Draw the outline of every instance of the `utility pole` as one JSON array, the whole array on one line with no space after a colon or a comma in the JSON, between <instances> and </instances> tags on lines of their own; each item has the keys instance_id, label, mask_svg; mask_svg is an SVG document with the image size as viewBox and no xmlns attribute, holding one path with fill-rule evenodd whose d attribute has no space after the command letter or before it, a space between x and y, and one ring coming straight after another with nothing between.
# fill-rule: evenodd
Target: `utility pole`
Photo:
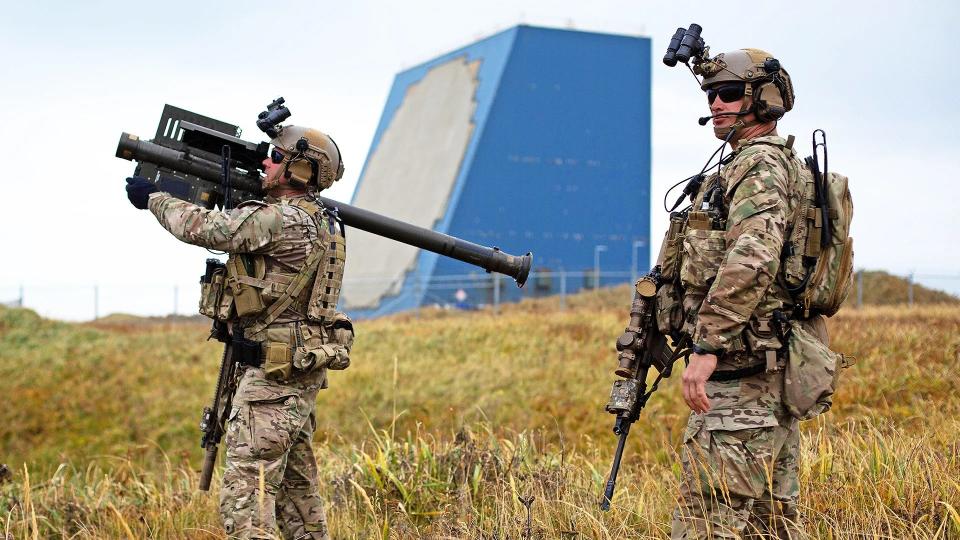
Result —
<instances>
[{"instance_id":1,"label":"utility pole","mask_svg":"<svg viewBox=\"0 0 960 540\"><path fill-rule=\"evenodd\" d=\"M638 279L639 267L638 269L639 259L638 248L646 246L646 240L634 240L632 244L632 248L631 279L631 283L635 283Z\"/></svg>"},{"instance_id":2,"label":"utility pole","mask_svg":"<svg viewBox=\"0 0 960 540\"><path fill-rule=\"evenodd\" d=\"M566 297L567 283L566 279L567 277L565 269L561 269L560 274L560 309L565 309Z\"/></svg>"}]
</instances>

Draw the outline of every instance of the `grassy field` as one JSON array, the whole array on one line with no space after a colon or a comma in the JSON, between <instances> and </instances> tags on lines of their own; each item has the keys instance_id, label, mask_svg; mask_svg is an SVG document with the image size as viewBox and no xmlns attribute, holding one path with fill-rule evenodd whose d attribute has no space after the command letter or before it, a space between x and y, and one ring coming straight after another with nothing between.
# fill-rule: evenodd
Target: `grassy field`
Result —
<instances>
[{"instance_id":1,"label":"grassy field","mask_svg":"<svg viewBox=\"0 0 960 540\"><path fill-rule=\"evenodd\" d=\"M665 538L679 482L675 454L686 415L676 379L665 382L632 432L613 510L600 513L597 503L615 444L611 416L603 411L616 362L612 343L625 324L630 292L624 287L569 298L564 311L551 299L504 307L499 314L431 311L359 323L353 367L331 375L330 388L318 398L318 444L324 495L334 538L526 538L527 510L517 497L533 496L531 538ZM43 320L28 310L0 309L0 394L4 401L0 439L0 533L9 538L224 538L216 512L216 493L197 492L199 411L210 398L219 354L217 343L205 342L207 326L120 318L79 325ZM835 349L858 357L858 364L847 371L832 412L803 426L802 505L816 538L960 538L960 306L930 305L908 308L893 306L846 310L829 322Z\"/></svg>"}]
</instances>

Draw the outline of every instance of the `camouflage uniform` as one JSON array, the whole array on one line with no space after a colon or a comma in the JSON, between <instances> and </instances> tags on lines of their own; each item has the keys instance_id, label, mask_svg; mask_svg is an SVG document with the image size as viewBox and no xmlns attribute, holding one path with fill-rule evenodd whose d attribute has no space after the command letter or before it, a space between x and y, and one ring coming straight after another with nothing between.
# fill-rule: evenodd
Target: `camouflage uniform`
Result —
<instances>
[{"instance_id":1,"label":"camouflage uniform","mask_svg":"<svg viewBox=\"0 0 960 540\"><path fill-rule=\"evenodd\" d=\"M782 367L783 361L764 351L780 349L779 338L765 331L774 309L791 309L791 297L776 279L788 224L802 194L797 175L800 164L781 137L766 136L742 141L733 160L704 183L691 209L700 211L704 198L720 203L717 215L727 217L723 226L698 226L692 216L685 234L679 276L683 286L684 328L695 344L708 351L718 351L717 372L726 372L764 365L769 368ZM799 429L797 420L787 413L782 402L783 372L780 368L726 381L707 381L706 392L712 408L704 414L692 413L685 431L681 453L683 472L680 503L674 514L671 539L710 538L736 538L765 535L786 538L802 538L797 502L798 494ZM826 340L826 332L821 317L803 323Z\"/></svg>"},{"instance_id":2,"label":"camouflage uniform","mask_svg":"<svg viewBox=\"0 0 960 540\"><path fill-rule=\"evenodd\" d=\"M326 387L326 368L319 368L295 375L288 380L278 381L266 377L263 369L245 365L241 372L226 433L226 465L220 499L220 512L227 533L233 538L273 538L278 525L284 538L328 539L323 500L319 497L317 469L311 441L316 425L315 407L318 390ZM180 240L191 244L234 253L251 253L264 255L267 274L296 274L308 256L318 235L317 224L308 213L281 200L271 204L246 203L228 213L204 209L161 192L149 197L149 208L163 226ZM262 333L272 335L271 340L283 339L296 333L308 346L318 347L331 341L330 331L319 325L307 322L301 306L293 305Z\"/></svg>"}]
</instances>

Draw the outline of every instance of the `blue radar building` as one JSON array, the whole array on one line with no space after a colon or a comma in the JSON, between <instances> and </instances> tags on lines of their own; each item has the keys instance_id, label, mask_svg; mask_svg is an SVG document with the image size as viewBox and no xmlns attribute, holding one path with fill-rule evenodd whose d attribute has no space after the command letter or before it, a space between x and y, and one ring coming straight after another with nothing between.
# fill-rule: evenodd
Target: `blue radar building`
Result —
<instances>
[{"instance_id":1,"label":"blue radar building","mask_svg":"<svg viewBox=\"0 0 960 540\"><path fill-rule=\"evenodd\" d=\"M575 291L596 284L593 268L600 259L604 285L629 281L633 267L644 273L649 266L651 48L649 38L522 26L517 26L402 72L396 75L351 204L414 224L517 254L533 251L533 272L525 288L519 290L509 278L493 276L466 264L354 229L348 230L348 251L341 305L351 316L371 317L433 304L467 307L491 303L496 296L503 301Z\"/></svg>"}]
</instances>

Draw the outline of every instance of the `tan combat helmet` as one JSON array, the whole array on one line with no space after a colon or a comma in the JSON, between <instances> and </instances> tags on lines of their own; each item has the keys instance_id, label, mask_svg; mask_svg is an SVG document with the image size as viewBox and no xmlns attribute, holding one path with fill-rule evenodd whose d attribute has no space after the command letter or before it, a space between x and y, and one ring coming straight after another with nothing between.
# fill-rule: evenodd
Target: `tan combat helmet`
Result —
<instances>
[{"instance_id":1,"label":"tan combat helmet","mask_svg":"<svg viewBox=\"0 0 960 540\"><path fill-rule=\"evenodd\" d=\"M790 76L773 55L763 50L747 48L720 54L713 58L700 63L695 69L703 78L701 86L703 90L723 82L742 82L746 84L745 95L752 97L754 112L761 123L780 120L785 113L793 108L795 97Z\"/></svg>"},{"instance_id":2,"label":"tan combat helmet","mask_svg":"<svg viewBox=\"0 0 960 540\"><path fill-rule=\"evenodd\" d=\"M272 144L286 155L282 162L285 174L291 183L303 187L313 185L319 190L327 189L343 176L344 168L340 152L334 140L328 135L315 129L292 125L280 127L277 136L271 140Z\"/></svg>"}]
</instances>

